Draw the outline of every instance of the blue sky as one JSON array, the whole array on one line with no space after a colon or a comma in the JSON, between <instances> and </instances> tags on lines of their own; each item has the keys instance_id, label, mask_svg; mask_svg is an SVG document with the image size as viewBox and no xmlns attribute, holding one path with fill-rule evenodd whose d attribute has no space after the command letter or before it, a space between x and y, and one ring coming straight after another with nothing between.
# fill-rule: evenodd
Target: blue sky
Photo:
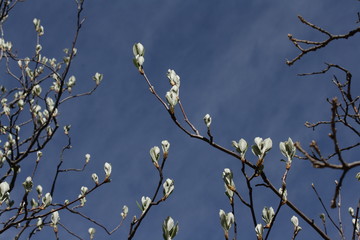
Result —
<instances>
[{"instance_id":1,"label":"blue sky","mask_svg":"<svg viewBox=\"0 0 360 240\"><path fill-rule=\"evenodd\" d=\"M232 0L220 1L213 0L201 1L159 0L147 1L133 0L129 1L86 1L84 8L85 21L78 42L78 54L74 61L71 73L78 79L74 92L86 91L93 86L92 77L96 71L104 74L104 81L92 96L78 99L69 104L64 104L60 119L61 124L71 124L73 149L65 154L67 166L80 166L86 153L92 156L91 164L83 174L64 175L56 198L59 202L78 194L82 185L92 186L90 175L96 171L100 176L104 162L110 162L113 167L112 183L105 186L94 195L88 197L86 213L110 227L115 226L120 218L121 207L125 204L130 208L129 218L118 232L109 237L97 228L96 239L126 239L129 221L133 215L140 215L135 203L143 196L151 195L157 183L157 174L148 154L150 148L166 139L172 144L164 176L175 179L175 191L165 203L153 208L134 239L161 239L161 222L169 215L179 222L180 230L177 239L222 239L223 235L218 216L219 209L230 211L221 176L223 169L228 167L233 170L238 188L243 186L239 162L194 139L185 136L173 123L163 108L150 93L146 84L133 65L132 44L140 41L145 47L145 71L161 97L171 88L165 75L168 69L174 69L181 77L180 97L190 120L206 136L203 116L208 113L212 116L212 132L216 142L231 149L231 141L245 138L251 145L256 136L273 138L274 147L266 160L265 169L271 180L279 187L283 169L278 143L290 137L306 146L314 138L325 151L329 149L328 128L320 128L314 131L305 128L303 123L328 119L330 114L326 99L335 96L336 90L331 83L332 74L313 77L297 77L297 73L318 71L325 67L324 62L336 63L345 67L353 73L354 79L359 75L359 36L332 43L327 48L307 55L292 67L286 66L285 61L296 56L298 51L287 38L288 32L299 38L320 40L324 38L299 22L298 15L334 33L344 33L356 27L356 14L359 10L359 1L313 1L309 0L239 1ZM18 4L4 26L5 39L12 42L20 57L31 55L36 42L32 20L39 17L46 33L42 38L43 54L49 57L62 58L62 48L69 47L74 33L76 8L73 1L54 1L36 0ZM289 198L316 221L322 210L310 186L313 181L328 204L333 193L334 182L340 174L336 172L315 170L306 162L295 160L288 180ZM359 187L353 172L345 182L348 187L343 189L344 228L349 232L350 222L346 209L350 206L355 207L359 197ZM271 239L290 239L292 230L291 213L284 206L278 220L282 222L273 229ZM237 203L238 213L239 239L255 238L248 211ZM42 170L48 173L57 163L56 157L65 141L61 136L49 147ZM257 189L255 201L259 222L263 206L278 206L270 191ZM74 231L87 238L87 229L94 226L87 222L62 216L62 222L71 226ZM314 238L314 233L299 219L304 231L300 232L299 239ZM34 180L37 186L47 179L46 173ZM359 89L359 83L354 83L353 89ZM345 134L343 138L349 141L353 140ZM250 151L247 158L255 160ZM355 153L348 157L351 161Z\"/></svg>"}]
</instances>

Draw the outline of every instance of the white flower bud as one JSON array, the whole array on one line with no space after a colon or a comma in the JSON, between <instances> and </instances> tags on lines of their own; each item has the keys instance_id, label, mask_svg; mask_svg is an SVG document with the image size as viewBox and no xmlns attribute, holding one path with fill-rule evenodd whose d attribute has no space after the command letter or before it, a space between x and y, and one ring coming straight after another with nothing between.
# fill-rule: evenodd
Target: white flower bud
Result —
<instances>
[{"instance_id":1,"label":"white flower bud","mask_svg":"<svg viewBox=\"0 0 360 240\"><path fill-rule=\"evenodd\" d=\"M174 188L174 182L173 180L168 178L168 180L167 178L163 185L163 192L165 199L169 197L169 195L173 192Z\"/></svg>"},{"instance_id":2,"label":"white flower bud","mask_svg":"<svg viewBox=\"0 0 360 240\"><path fill-rule=\"evenodd\" d=\"M99 182L99 181L98 177L96 173L93 173L92 176L92 180L95 182L96 186Z\"/></svg>"},{"instance_id":3,"label":"white flower bud","mask_svg":"<svg viewBox=\"0 0 360 240\"><path fill-rule=\"evenodd\" d=\"M86 164L87 163L89 163L91 156L90 154L86 154L85 157Z\"/></svg>"},{"instance_id":4,"label":"white flower bud","mask_svg":"<svg viewBox=\"0 0 360 240\"><path fill-rule=\"evenodd\" d=\"M84 186L82 186L81 189L81 194L82 196L86 195L86 194L88 190L88 188Z\"/></svg>"},{"instance_id":5,"label":"white flower bud","mask_svg":"<svg viewBox=\"0 0 360 240\"><path fill-rule=\"evenodd\" d=\"M122 209L121 217L124 219L125 219L128 213L128 208L125 204Z\"/></svg>"},{"instance_id":6,"label":"white flower bud","mask_svg":"<svg viewBox=\"0 0 360 240\"><path fill-rule=\"evenodd\" d=\"M266 227L269 227L275 215L274 209L271 206L270 208L264 207L262 211L262 218L264 221L266 225Z\"/></svg>"},{"instance_id":7,"label":"white flower bud","mask_svg":"<svg viewBox=\"0 0 360 240\"><path fill-rule=\"evenodd\" d=\"M141 199L141 204L143 205L139 206L142 211L143 214L146 210L147 210L151 203L151 199L148 197L143 196Z\"/></svg>"},{"instance_id":8,"label":"white flower bud","mask_svg":"<svg viewBox=\"0 0 360 240\"><path fill-rule=\"evenodd\" d=\"M225 189L225 193L228 197L230 199L230 201L234 194L234 191L236 191L236 187L234 182L233 179L233 174L229 168L225 168L222 174L222 178L224 182Z\"/></svg>"},{"instance_id":9,"label":"white flower bud","mask_svg":"<svg viewBox=\"0 0 360 240\"><path fill-rule=\"evenodd\" d=\"M94 239L94 235L96 231L95 228L90 228L89 227L88 232L90 236L90 240Z\"/></svg>"},{"instance_id":10,"label":"white flower bud","mask_svg":"<svg viewBox=\"0 0 360 240\"><path fill-rule=\"evenodd\" d=\"M169 80L171 85L173 86L177 86L179 89L180 85L180 78L176 73L174 70L168 69L167 76Z\"/></svg>"},{"instance_id":11,"label":"white flower bud","mask_svg":"<svg viewBox=\"0 0 360 240\"><path fill-rule=\"evenodd\" d=\"M227 233L231 227L234 222L234 216L232 212L227 213L227 215L221 208L219 212L220 222L222 227L225 233Z\"/></svg>"},{"instance_id":12,"label":"white flower bud","mask_svg":"<svg viewBox=\"0 0 360 240\"><path fill-rule=\"evenodd\" d=\"M245 159L245 154L248 148L248 145L246 141L242 138L238 141L240 142L232 141L232 145L235 147L237 152L239 152L242 159Z\"/></svg>"},{"instance_id":13,"label":"white flower bud","mask_svg":"<svg viewBox=\"0 0 360 240\"><path fill-rule=\"evenodd\" d=\"M40 95L42 91L42 89L40 85L38 84L34 86L33 86L32 90L32 94L35 96L40 96Z\"/></svg>"},{"instance_id":14,"label":"white flower bud","mask_svg":"<svg viewBox=\"0 0 360 240\"><path fill-rule=\"evenodd\" d=\"M48 206L52 203L52 195L51 197L50 193L46 193L42 200L43 204L43 206L44 208Z\"/></svg>"},{"instance_id":15,"label":"white flower bud","mask_svg":"<svg viewBox=\"0 0 360 240\"><path fill-rule=\"evenodd\" d=\"M269 138L264 139L266 140L261 139L263 138L257 137L254 139L255 145L252 146L252 151L254 155L259 157L259 159L263 159L268 151L272 148L272 140Z\"/></svg>"},{"instance_id":16,"label":"white flower bud","mask_svg":"<svg viewBox=\"0 0 360 240\"><path fill-rule=\"evenodd\" d=\"M96 85L99 85L101 82L103 78L103 74L101 74L97 72L93 77L94 82L95 80Z\"/></svg>"},{"instance_id":17,"label":"white flower bud","mask_svg":"<svg viewBox=\"0 0 360 240\"><path fill-rule=\"evenodd\" d=\"M58 223L60 220L59 214L58 211L56 211L52 213L51 218L52 225L55 227Z\"/></svg>"},{"instance_id":18,"label":"white flower bud","mask_svg":"<svg viewBox=\"0 0 360 240\"><path fill-rule=\"evenodd\" d=\"M282 142L280 142L279 147L282 154L287 158L290 163L296 152L296 148L291 138L288 138L288 141Z\"/></svg>"},{"instance_id":19,"label":"white flower bud","mask_svg":"<svg viewBox=\"0 0 360 240\"><path fill-rule=\"evenodd\" d=\"M157 168L159 167L158 162L158 161L160 157L160 148L156 146L154 146L154 147L150 149L150 154L152 161Z\"/></svg>"},{"instance_id":20,"label":"white flower bud","mask_svg":"<svg viewBox=\"0 0 360 240\"><path fill-rule=\"evenodd\" d=\"M144 47L141 43L137 43L133 45L133 53L136 58L137 54L139 56L144 56L145 51Z\"/></svg>"},{"instance_id":21,"label":"white flower bud","mask_svg":"<svg viewBox=\"0 0 360 240\"><path fill-rule=\"evenodd\" d=\"M262 224L257 224L255 228L255 231L258 239L262 239L263 233L264 228Z\"/></svg>"},{"instance_id":22,"label":"white flower bud","mask_svg":"<svg viewBox=\"0 0 360 240\"><path fill-rule=\"evenodd\" d=\"M29 176L28 176L25 181L24 183L23 181L23 187L24 187L26 192L30 192L32 189L33 185L32 178Z\"/></svg>"},{"instance_id":23,"label":"white flower bud","mask_svg":"<svg viewBox=\"0 0 360 240\"><path fill-rule=\"evenodd\" d=\"M349 207L348 210L349 213L353 218L354 214L354 209L351 207Z\"/></svg>"},{"instance_id":24,"label":"white flower bud","mask_svg":"<svg viewBox=\"0 0 360 240\"><path fill-rule=\"evenodd\" d=\"M139 55L136 55L133 60L134 63L137 68L141 69L142 65L143 65L145 60L143 56Z\"/></svg>"},{"instance_id":25,"label":"white flower bud","mask_svg":"<svg viewBox=\"0 0 360 240\"><path fill-rule=\"evenodd\" d=\"M71 88L75 85L76 81L76 77L72 75L69 79L67 85L70 89Z\"/></svg>"},{"instance_id":26,"label":"white flower bud","mask_svg":"<svg viewBox=\"0 0 360 240\"><path fill-rule=\"evenodd\" d=\"M41 231L43 223L42 218L39 217L37 221L36 227L37 226Z\"/></svg>"},{"instance_id":27,"label":"white flower bud","mask_svg":"<svg viewBox=\"0 0 360 240\"><path fill-rule=\"evenodd\" d=\"M106 162L104 165L104 169L106 178L107 179L110 177L112 169L111 164L110 164Z\"/></svg>"},{"instance_id":28,"label":"white flower bud","mask_svg":"<svg viewBox=\"0 0 360 240\"><path fill-rule=\"evenodd\" d=\"M36 49L36 54L39 54L42 49L42 47L39 43L38 45L37 43L36 47L35 51Z\"/></svg>"},{"instance_id":29,"label":"white flower bud","mask_svg":"<svg viewBox=\"0 0 360 240\"><path fill-rule=\"evenodd\" d=\"M170 143L166 140L164 140L161 142L162 146L163 154L167 156L170 146Z\"/></svg>"},{"instance_id":30,"label":"white flower bud","mask_svg":"<svg viewBox=\"0 0 360 240\"><path fill-rule=\"evenodd\" d=\"M208 129L210 127L212 120L211 116L208 114L206 114L203 119L204 119L204 121Z\"/></svg>"},{"instance_id":31,"label":"white flower bud","mask_svg":"<svg viewBox=\"0 0 360 240\"><path fill-rule=\"evenodd\" d=\"M174 109L174 108L178 102L178 95L172 91L168 91L165 96L166 99L170 107L170 109L173 113Z\"/></svg>"},{"instance_id":32,"label":"white flower bud","mask_svg":"<svg viewBox=\"0 0 360 240\"><path fill-rule=\"evenodd\" d=\"M0 200L4 198L10 189L10 187L8 183L4 181L5 182L0 183Z\"/></svg>"},{"instance_id":33,"label":"white flower bud","mask_svg":"<svg viewBox=\"0 0 360 240\"><path fill-rule=\"evenodd\" d=\"M283 194L283 189L281 188L279 188L279 194L282 195L282 199L285 203L287 201L287 197L288 193L287 195L287 190L286 188Z\"/></svg>"},{"instance_id":34,"label":"white flower bud","mask_svg":"<svg viewBox=\"0 0 360 240\"><path fill-rule=\"evenodd\" d=\"M38 185L36 188L36 190L39 196L43 194L42 193L43 189L41 185Z\"/></svg>"},{"instance_id":35,"label":"white flower bud","mask_svg":"<svg viewBox=\"0 0 360 240\"><path fill-rule=\"evenodd\" d=\"M177 234L179 229L178 224L177 222L175 226L174 220L170 217L168 217L164 220L162 228L163 230L163 235L164 239L168 240L172 240Z\"/></svg>"},{"instance_id":36,"label":"white flower bud","mask_svg":"<svg viewBox=\"0 0 360 240\"><path fill-rule=\"evenodd\" d=\"M296 234L302 229L299 225L299 222L297 217L296 216L292 216L291 221L293 223L294 227L294 231Z\"/></svg>"}]
</instances>

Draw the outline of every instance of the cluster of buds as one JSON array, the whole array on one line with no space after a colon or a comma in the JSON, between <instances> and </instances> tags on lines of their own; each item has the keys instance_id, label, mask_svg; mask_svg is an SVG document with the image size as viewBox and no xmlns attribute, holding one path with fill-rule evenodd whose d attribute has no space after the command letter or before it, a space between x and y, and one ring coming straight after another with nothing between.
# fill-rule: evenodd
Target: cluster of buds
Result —
<instances>
[{"instance_id":1,"label":"cluster of buds","mask_svg":"<svg viewBox=\"0 0 360 240\"><path fill-rule=\"evenodd\" d=\"M235 182L234 184L233 178L233 174L229 168L225 168L222 174L222 178L224 182L225 189L225 193L228 197L231 202L234 194L234 191L236 191Z\"/></svg>"},{"instance_id":2,"label":"cluster of buds","mask_svg":"<svg viewBox=\"0 0 360 240\"><path fill-rule=\"evenodd\" d=\"M2 38L0 38L0 49L3 51L10 51L12 48L12 43L8 41L6 43L5 40Z\"/></svg>"},{"instance_id":3,"label":"cluster of buds","mask_svg":"<svg viewBox=\"0 0 360 240\"><path fill-rule=\"evenodd\" d=\"M82 186L81 189L80 193L78 197L80 200L80 205L81 207L85 205L86 201L86 196L85 198L87 191L88 193L88 188L84 186Z\"/></svg>"},{"instance_id":4,"label":"cluster of buds","mask_svg":"<svg viewBox=\"0 0 360 240\"><path fill-rule=\"evenodd\" d=\"M35 29L36 33L37 31L38 36L42 36L44 33L44 29L42 25L39 23L41 22L40 19L35 18L34 17L33 22Z\"/></svg>"},{"instance_id":5,"label":"cluster of buds","mask_svg":"<svg viewBox=\"0 0 360 240\"><path fill-rule=\"evenodd\" d=\"M142 67L143 65L145 60L144 57L145 50L144 46L140 43L137 43L133 45L133 53L134 55L133 62L140 72L142 72Z\"/></svg>"},{"instance_id":6,"label":"cluster of buds","mask_svg":"<svg viewBox=\"0 0 360 240\"><path fill-rule=\"evenodd\" d=\"M151 159L156 168L159 169L160 167L159 163L160 155L160 148L157 146L155 146L151 148L149 152L150 154ZM161 143L161 145L163 153L163 160L165 161L167 157L169 152L170 144L167 140L163 140Z\"/></svg>"},{"instance_id":7,"label":"cluster of buds","mask_svg":"<svg viewBox=\"0 0 360 240\"><path fill-rule=\"evenodd\" d=\"M167 78L168 78L171 85L172 86L170 90L166 93L165 97L169 105L171 113L174 113L174 108L177 104L179 100L180 79L180 78L176 73L174 70L169 69L167 73Z\"/></svg>"},{"instance_id":8,"label":"cluster of buds","mask_svg":"<svg viewBox=\"0 0 360 240\"><path fill-rule=\"evenodd\" d=\"M121 216L124 220L126 217L127 217L129 209L128 208L125 204L122 209Z\"/></svg>"}]
</instances>

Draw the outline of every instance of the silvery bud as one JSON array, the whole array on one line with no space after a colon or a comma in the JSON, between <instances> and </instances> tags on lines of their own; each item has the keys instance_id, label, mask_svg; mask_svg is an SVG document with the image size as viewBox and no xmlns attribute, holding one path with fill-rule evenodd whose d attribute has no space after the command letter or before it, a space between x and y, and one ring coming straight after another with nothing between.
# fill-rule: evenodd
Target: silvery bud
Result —
<instances>
[{"instance_id":1,"label":"silvery bud","mask_svg":"<svg viewBox=\"0 0 360 240\"><path fill-rule=\"evenodd\" d=\"M266 225L265 228L268 227L270 227L270 225L275 215L274 209L271 206L270 208L264 207L262 211L262 218L264 221Z\"/></svg>"},{"instance_id":2,"label":"silvery bud","mask_svg":"<svg viewBox=\"0 0 360 240\"><path fill-rule=\"evenodd\" d=\"M232 145L235 147L237 152L239 152L242 159L245 159L245 154L248 148L248 145L246 141L242 138L238 141L240 142L232 141Z\"/></svg>"},{"instance_id":3,"label":"silvery bud","mask_svg":"<svg viewBox=\"0 0 360 240\"><path fill-rule=\"evenodd\" d=\"M164 140L161 142L162 146L162 147L164 158L167 158L168 152L170 147L170 143L166 140Z\"/></svg>"},{"instance_id":4,"label":"silvery bud","mask_svg":"<svg viewBox=\"0 0 360 240\"><path fill-rule=\"evenodd\" d=\"M291 219L292 224L293 222L294 228L294 233L296 234L302 229L299 225L299 222L297 217L295 216L294 215Z\"/></svg>"},{"instance_id":5,"label":"silvery bud","mask_svg":"<svg viewBox=\"0 0 360 240\"><path fill-rule=\"evenodd\" d=\"M35 96L40 96L40 95L42 91L42 89L40 85L38 84L34 86L33 86L32 90L32 94Z\"/></svg>"},{"instance_id":6,"label":"silvery bud","mask_svg":"<svg viewBox=\"0 0 360 240\"><path fill-rule=\"evenodd\" d=\"M98 185L99 181L98 177L96 173L93 173L91 177L92 177L92 180L96 183L94 184Z\"/></svg>"},{"instance_id":7,"label":"silvery bud","mask_svg":"<svg viewBox=\"0 0 360 240\"><path fill-rule=\"evenodd\" d=\"M348 210L349 214L353 217L354 217L354 209L351 207L349 207Z\"/></svg>"},{"instance_id":8,"label":"silvery bud","mask_svg":"<svg viewBox=\"0 0 360 240\"><path fill-rule=\"evenodd\" d=\"M169 195L173 192L174 188L174 182L173 180L168 178L168 180L167 178L163 185L163 192L165 199L169 197Z\"/></svg>"},{"instance_id":9,"label":"silvery bud","mask_svg":"<svg viewBox=\"0 0 360 240\"><path fill-rule=\"evenodd\" d=\"M168 91L165 96L166 99L170 107L171 114L172 113L174 113L174 108L177 104L179 99L178 96L178 94L172 91Z\"/></svg>"},{"instance_id":10,"label":"silvery bud","mask_svg":"<svg viewBox=\"0 0 360 240\"><path fill-rule=\"evenodd\" d=\"M288 141L280 142L279 147L282 154L287 158L290 163L296 152L296 148L291 138L288 138Z\"/></svg>"},{"instance_id":11,"label":"silvery bud","mask_svg":"<svg viewBox=\"0 0 360 240\"><path fill-rule=\"evenodd\" d=\"M151 199L148 197L143 196L141 199L141 204L140 206L137 202L138 206L142 212L143 213L147 210L151 203Z\"/></svg>"},{"instance_id":12,"label":"silvery bud","mask_svg":"<svg viewBox=\"0 0 360 240\"><path fill-rule=\"evenodd\" d=\"M39 229L40 231L42 228L43 223L42 218L39 217L37 221L37 224L36 225Z\"/></svg>"},{"instance_id":13,"label":"silvery bud","mask_svg":"<svg viewBox=\"0 0 360 240\"><path fill-rule=\"evenodd\" d=\"M88 188L84 186L82 186L81 189L81 195L84 196L85 196L88 190Z\"/></svg>"},{"instance_id":14,"label":"silvery bud","mask_svg":"<svg viewBox=\"0 0 360 240\"><path fill-rule=\"evenodd\" d=\"M95 228L90 228L89 227L88 232L90 236L90 240L94 239L94 235L96 231Z\"/></svg>"},{"instance_id":15,"label":"silvery bud","mask_svg":"<svg viewBox=\"0 0 360 240\"><path fill-rule=\"evenodd\" d=\"M226 214L221 208L219 212L220 222L222 227L225 233L226 235L234 222L234 216L232 212L230 212Z\"/></svg>"},{"instance_id":16,"label":"silvery bud","mask_svg":"<svg viewBox=\"0 0 360 240\"><path fill-rule=\"evenodd\" d=\"M122 210L121 216L124 220L128 214L128 208L125 204L122 209Z\"/></svg>"},{"instance_id":17,"label":"silvery bud","mask_svg":"<svg viewBox=\"0 0 360 240\"><path fill-rule=\"evenodd\" d=\"M180 85L180 78L176 73L174 70L168 69L167 76L169 80L171 85L173 86L177 86L179 89Z\"/></svg>"},{"instance_id":18,"label":"silvery bud","mask_svg":"<svg viewBox=\"0 0 360 240\"><path fill-rule=\"evenodd\" d=\"M51 197L50 193L46 193L42 200L43 206L45 208L51 204L52 202L52 195Z\"/></svg>"},{"instance_id":19,"label":"silvery bud","mask_svg":"<svg viewBox=\"0 0 360 240\"><path fill-rule=\"evenodd\" d=\"M89 163L91 156L90 154L86 154L85 157L86 164L87 163Z\"/></svg>"},{"instance_id":20,"label":"silvery bud","mask_svg":"<svg viewBox=\"0 0 360 240\"><path fill-rule=\"evenodd\" d=\"M133 52L134 56L140 55L138 56L144 56L145 50L144 46L140 43L135 43L133 46Z\"/></svg>"},{"instance_id":21,"label":"silvery bud","mask_svg":"<svg viewBox=\"0 0 360 240\"><path fill-rule=\"evenodd\" d=\"M206 114L203 119L204 119L204 121L208 129L210 127L212 120L211 116L208 114Z\"/></svg>"},{"instance_id":22,"label":"silvery bud","mask_svg":"<svg viewBox=\"0 0 360 240\"><path fill-rule=\"evenodd\" d=\"M101 82L103 78L103 74L101 74L97 72L93 77L94 82L95 80L96 85L99 85Z\"/></svg>"},{"instance_id":23,"label":"silvery bud","mask_svg":"<svg viewBox=\"0 0 360 240\"><path fill-rule=\"evenodd\" d=\"M43 189L41 185L38 185L36 188L36 190L39 196L43 194L42 193Z\"/></svg>"},{"instance_id":24,"label":"silvery bud","mask_svg":"<svg viewBox=\"0 0 360 240\"><path fill-rule=\"evenodd\" d=\"M57 232L57 225L60 220L59 214L58 211L56 211L52 213L51 218L52 225L54 229L55 232Z\"/></svg>"},{"instance_id":25,"label":"silvery bud","mask_svg":"<svg viewBox=\"0 0 360 240\"><path fill-rule=\"evenodd\" d=\"M262 224L257 224L255 228L255 230L257 237L258 240L262 240L263 232L264 228Z\"/></svg>"},{"instance_id":26,"label":"silvery bud","mask_svg":"<svg viewBox=\"0 0 360 240\"><path fill-rule=\"evenodd\" d=\"M173 219L171 217L167 217L164 221L162 227L163 232L163 236L164 240L171 240L175 237L179 230L178 223L175 224Z\"/></svg>"},{"instance_id":27,"label":"silvery bud","mask_svg":"<svg viewBox=\"0 0 360 240\"><path fill-rule=\"evenodd\" d=\"M159 161L160 155L160 148L156 146L154 146L154 147L150 149L150 154L153 164L158 168L159 168L158 159Z\"/></svg>"},{"instance_id":28,"label":"silvery bud","mask_svg":"<svg viewBox=\"0 0 360 240\"><path fill-rule=\"evenodd\" d=\"M29 175L23 183L23 187L24 187L26 192L30 192L32 190L33 184L33 183L32 179Z\"/></svg>"},{"instance_id":29,"label":"silvery bud","mask_svg":"<svg viewBox=\"0 0 360 240\"><path fill-rule=\"evenodd\" d=\"M286 202L287 201L287 197L288 193L287 195L287 189L284 190L284 192L283 192L283 188L279 188L279 194L283 196L282 197L283 202Z\"/></svg>"},{"instance_id":30,"label":"silvery bud","mask_svg":"<svg viewBox=\"0 0 360 240\"><path fill-rule=\"evenodd\" d=\"M252 150L253 154L259 158L258 164L257 164L258 166L262 165L262 162L266 154L272 147L272 140L269 138L264 139L266 140L261 139L263 138L257 137L254 139L255 145L252 146Z\"/></svg>"},{"instance_id":31,"label":"silvery bud","mask_svg":"<svg viewBox=\"0 0 360 240\"><path fill-rule=\"evenodd\" d=\"M110 164L106 162L104 165L105 176L107 180L110 176L112 171L112 169L111 164Z\"/></svg>"},{"instance_id":32,"label":"silvery bud","mask_svg":"<svg viewBox=\"0 0 360 240\"><path fill-rule=\"evenodd\" d=\"M4 181L5 182L0 183L0 200L2 200L6 198L7 194L10 189L10 187L8 183Z\"/></svg>"},{"instance_id":33,"label":"silvery bud","mask_svg":"<svg viewBox=\"0 0 360 240\"><path fill-rule=\"evenodd\" d=\"M134 55L133 62L135 65L139 70L141 69L144 62L145 61L144 56L145 51L144 47L141 43L137 43L133 45L133 53Z\"/></svg>"}]
</instances>

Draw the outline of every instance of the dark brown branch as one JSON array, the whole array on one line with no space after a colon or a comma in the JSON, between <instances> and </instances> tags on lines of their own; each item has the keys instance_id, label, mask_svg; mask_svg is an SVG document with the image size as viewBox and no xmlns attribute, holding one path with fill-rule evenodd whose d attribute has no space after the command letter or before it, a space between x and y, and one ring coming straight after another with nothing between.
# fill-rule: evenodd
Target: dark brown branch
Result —
<instances>
[{"instance_id":1,"label":"dark brown branch","mask_svg":"<svg viewBox=\"0 0 360 240\"><path fill-rule=\"evenodd\" d=\"M290 66L294 64L295 62L299 60L306 54L310 52L312 52L325 47L331 42L335 40L344 39L348 39L348 38L353 36L357 33L360 32L360 27L357 28L349 31L349 32L345 34L337 35L332 34L316 25L309 22L302 17L298 16L301 22L317 31L322 33L326 35L327 39L323 41L317 42L319 41L312 41L299 39L295 38L290 34L288 34L288 37L291 42L301 51L300 54L291 60L286 60L286 64ZM310 47L303 49L298 43L302 43L306 45L310 45Z\"/></svg>"}]
</instances>

